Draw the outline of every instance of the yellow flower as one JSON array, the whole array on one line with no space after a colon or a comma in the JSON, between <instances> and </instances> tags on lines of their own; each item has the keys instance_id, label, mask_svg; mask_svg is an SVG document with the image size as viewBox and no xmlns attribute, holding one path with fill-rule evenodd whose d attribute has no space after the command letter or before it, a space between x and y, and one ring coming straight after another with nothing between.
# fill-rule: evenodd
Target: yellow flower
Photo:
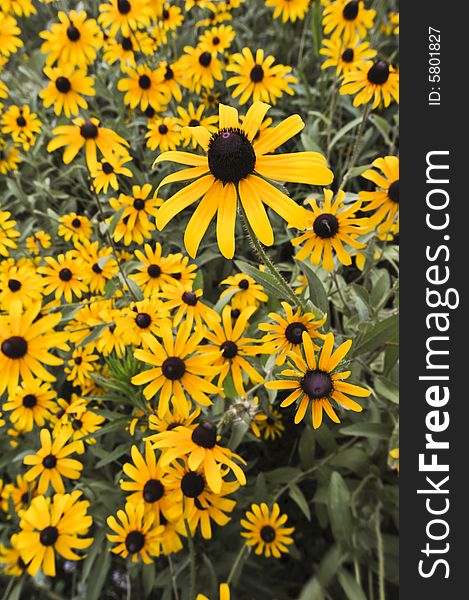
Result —
<instances>
[{"instance_id":1,"label":"yellow flower","mask_svg":"<svg viewBox=\"0 0 469 600\"><path fill-rule=\"evenodd\" d=\"M55 300L59 300L63 297L67 303L71 303L74 295L79 300L88 289L87 285L83 282L84 264L82 259L76 257L76 251L69 251L65 254L60 254L55 258L47 255L44 259L48 266L37 267L38 273L44 274L44 295L54 293Z\"/></svg>"},{"instance_id":2,"label":"yellow flower","mask_svg":"<svg viewBox=\"0 0 469 600\"><path fill-rule=\"evenodd\" d=\"M211 89L214 87L215 80L222 81L222 64L216 56L216 53L212 53L199 48L194 48L190 46L185 46L184 49L185 54L178 60L179 64L184 71L188 87L199 94L202 88Z\"/></svg>"},{"instance_id":3,"label":"yellow flower","mask_svg":"<svg viewBox=\"0 0 469 600\"><path fill-rule=\"evenodd\" d=\"M177 118L171 117L165 117L161 118L155 118L148 121L148 131L145 136L147 140L146 145L152 150L158 149L163 152L170 150L175 150L180 141L181 136Z\"/></svg>"},{"instance_id":4,"label":"yellow flower","mask_svg":"<svg viewBox=\"0 0 469 600\"><path fill-rule=\"evenodd\" d=\"M34 379L29 382L23 382L21 388L19 385L14 393L10 395L9 400L3 404L3 410L8 411L12 411L9 416L12 423L21 431L28 432L32 430L34 425L41 427L45 425L46 420L50 420L55 407L55 402L56 394L51 388L49 384Z\"/></svg>"},{"instance_id":5,"label":"yellow flower","mask_svg":"<svg viewBox=\"0 0 469 600\"><path fill-rule=\"evenodd\" d=\"M254 546L256 555L264 554L267 557L272 556L276 558L280 558L282 553L288 553L288 545L294 544L291 535L294 531L294 527L284 527L288 517L286 514L280 514L280 507L276 502L270 511L266 503L252 504L249 511L246 512L246 519L241 519L241 524L244 530L241 534L246 540L247 546Z\"/></svg>"},{"instance_id":6,"label":"yellow flower","mask_svg":"<svg viewBox=\"0 0 469 600\"><path fill-rule=\"evenodd\" d=\"M370 60L374 58L377 54L376 50L370 48L369 42L361 40L358 37L346 44L345 45L340 36L334 36L331 39L323 38L323 46L320 50L320 54L328 57L322 65L322 70L331 67L336 67L336 75L347 74L355 70L358 62Z\"/></svg>"},{"instance_id":7,"label":"yellow flower","mask_svg":"<svg viewBox=\"0 0 469 600\"><path fill-rule=\"evenodd\" d=\"M346 44L356 37L365 38L368 30L372 28L376 11L373 9L366 9L363 0L323 0L325 7L323 13L323 17L324 35L330 35L333 31L335 36L341 36L344 43Z\"/></svg>"},{"instance_id":8,"label":"yellow flower","mask_svg":"<svg viewBox=\"0 0 469 600\"><path fill-rule=\"evenodd\" d=\"M218 27L214 27L205 31L200 37L199 40L198 47L205 51L207 51L211 53L216 52L222 53L229 48L235 36L235 32L230 25L221 25Z\"/></svg>"},{"instance_id":9,"label":"yellow flower","mask_svg":"<svg viewBox=\"0 0 469 600\"><path fill-rule=\"evenodd\" d=\"M233 309L241 310L252 306L257 307L263 302L268 302L268 296L264 293L264 288L251 277L242 273L238 273L221 281L219 285L229 285L226 289L221 292L220 299L229 294L231 295L231 305Z\"/></svg>"},{"instance_id":10,"label":"yellow flower","mask_svg":"<svg viewBox=\"0 0 469 600\"><path fill-rule=\"evenodd\" d=\"M203 126L189 128L208 155L201 156L183 152L167 152L160 155L155 162L168 160L191 166L164 178L159 187L172 182L196 179L165 202L158 212L157 225L160 230L182 210L202 198L191 218L185 231L184 242L190 256L195 257L202 238L213 218L217 214L217 239L221 253L227 258L232 258L235 250L235 233L238 199L249 223L260 242L269 247L274 241L273 231L264 206L269 206L292 226L303 227L305 210L268 182L265 178L318 185L326 185L332 182L333 174L327 167L323 156L315 152L302 152L276 156L267 155L303 129L304 123L298 115L293 115L267 133L258 142L253 140L270 106L256 101L249 110L242 124L238 120L237 109L219 104L219 132L213 135Z\"/></svg>"},{"instance_id":11,"label":"yellow flower","mask_svg":"<svg viewBox=\"0 0 469 600\"><path fill-rule=\"evenodd\" d=\"M376 62L366 61L357 63L355 69L347 74L344 78L342 87L340 89L340 94L345 95L355 95L352 105L356 106L373 101L372 108L376 109L382 101L385 107L389 106L393 99L399 104L399 74L393 66L382 60Z\"/></svg>"},{"instance_id":12,"label":"yellow flower","mask_svg":"<svg viewBox=\"0 0 469 600\"><path fill-rule=\"evenodd\" d=\"M87 76L85 69L77 69L76 71L72 65L65 65L57 68L45 67L43 72L51 80L47 87L38 94L43 99L44 105L47 108L53 105L55 114L59 115L63 113L68 117L77 115L81 109L88 109L88 104L82 95L95 96L93 77Z\"/></svg>"},{"instance_id":13,"label":"yellow flower","mask_svg":"<svg viewBox=\"0 0 469 600\"><path fill-rule=\"evenodd\" d=\"M371 165L375 168L365 171L361 176L374 183L378 188L376 191L371 192L363 191L359 192L359 198L363 201L368 203L361 209L367 212L370 211L375 211L370 218L370 223L375 225L380 224L380 233L388 233L396 224L398 232L399 222L399 158L394 156L384 156L386 157L376 159Z\"/></svg>"},{"instance_id":14,"label":"yellow flower","mask_svg":"<svg viewBox=\"0 0 469 600\"><path fill-rule=\"evenodd\" d=\"M164 75L160 69L153 71L145 65L141 65L134 69L126 69L126 73L127 77L119 80L117 86L118 90L125 92L124 99L124 103L132 108L139 106L143 112L150 106L157 111L161 111L170 100L170 95L166 87L161 85L164 81Z\"/></svg>"},{"instance_id":15,"label":"yellow flower","mask_svg":"<svg viewBox=\"0 0 469 600\"><path fill-rule=\"evenodd\" d=\"M41 129L41 123L34 112L32 113L29 106L25 105L21 107L14 105L8 108L4 113L2 117L2 132L10 134L14 142L21 144L24 150L27 152L34 143L36 139L36 134L40 133Z\"/></svg>"},{"instance_id":16,"label":"yellow flower","mask_svg":"<svg viewBox=\"0 0 469 600\"><path fill-rule=\"evenodd\" d=\"M10 15L0 11L0 55L7 57L16 52L18 48L23 46L23 42L20 38L21 31L17 24L16 19Z\"/></svg>"},{"instance_id":17,"label":"yellow flower","mask_svg":"<svg viewBox=\"0 0 469 600\"><path fill-rule=\"evenodd\" d=\"M124 165L133 159L129 156L118 157L120 156L114 154L107 156L107 160L99 161L92 173L94 190L98 193L102 192L107 193L110 185L116 191L119 187L119 183L117 175L122 175L126 177L133 177L132 171Z\"/></svg>"},{"instance_id":18,"label":"yellow flower","mask_svg":"<svg viewBox=\"0 0 469 600\"><path fill-rule=\"evenodd\" d=\"M353 340L344 341L333 353L334 335L330 332L326 337L318 359L316 359L313 343L307 332L303 332L303 347L305 358L292 352L288 354L290 361L288 369L282 371L281 375L290 379L267 382L266 387L270 389L294 390L279 406L286 407L299 400L294 420L295 424L299 423L304 417L309 406L311 406L313 428L317 429L321 426L323 409L334 423L340 422L331 404L331 399L346 408L356 412L362 411L362 406L349 398L347 394L360 397L368 397L371 393L368 389L343 381L349 378L351 371L334 373L335 369L349 351Z\"/></svg>"},{"instance_id":19,"label":"yellow flower","mask_svg":"<svg viewBox=\"0 0 469 600\"><path fill-rule=\"evenodd\" d=\"M310 0L266 0L266 6L275 8L273 16L274 18L278 18L281 16L284 23L288 21L294 22L298 19L303 20L310 4Z\"/></svg>"},{"instance_id":20,"label":"yellow flower","mask_svg":"<svg viewBox=\"0 0 469 600\"><path fill-rule=\"evenodd\" d=\"M120 31L124 37L131 37L136 30L146 27L149 23L150 8L148 0L110 0L99 5L100 17L97 19L104 29L108 30L109 35L114 36Z\"/></svg>"}]
</instances>

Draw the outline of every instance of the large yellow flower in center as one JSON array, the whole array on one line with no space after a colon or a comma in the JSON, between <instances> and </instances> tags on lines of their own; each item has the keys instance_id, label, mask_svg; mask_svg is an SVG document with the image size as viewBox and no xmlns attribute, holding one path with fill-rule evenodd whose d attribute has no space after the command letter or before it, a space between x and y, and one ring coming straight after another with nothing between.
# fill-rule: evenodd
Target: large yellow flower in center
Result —
<instances>
[{"instance_id":1,"label":"large yellow flower in center","mask_svg":"<svg viewBox=\"0 0 469 600\"><path fill-rule=\"evenodd\" d=\"M185 231L184 242L190 256L195 257L202 238L213 218L217 213L217 240L221 253L227 258L233 258L235 249L235 229L238 199L255 234L264 245L271 246L274 241L273 231L264 206L268 206L294 227L304 228L305 210L265 179L316 185L328 185L333 181L333 175L321 154L314 152L298 152L274 156L269 154L303 129L304 123L299 115L292 115L264 134L260 140L254 140L270 105L256 101L249 110L241 125L236 108L219 104L219 130L213 135L206 127L200 126L188 128L207 154L202 156L180 151L171 151L160 154L155 162L167 160L190 166L164 178L160 185L192 179L196 180L177 192L160 207L157 216L158 229L163 229L172 218L187 207L201 199L191 218Z\"/></svg>"}]
</instances>

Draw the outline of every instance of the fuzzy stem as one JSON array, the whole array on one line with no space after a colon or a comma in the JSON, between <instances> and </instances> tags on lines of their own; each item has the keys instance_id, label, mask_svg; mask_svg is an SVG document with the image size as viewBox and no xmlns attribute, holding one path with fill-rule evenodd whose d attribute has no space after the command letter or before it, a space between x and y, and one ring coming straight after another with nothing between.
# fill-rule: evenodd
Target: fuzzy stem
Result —
<instances>
[{"instance_id":1,"label":"fuzzy stem","mask_svg":"<svg viewBox=\"0 0 469 600\"><path fill-rule=\"evenodd\" d=\"M190 592L189 596L190 600L195 600L196 582L196 559L195 548L192 535L190 529L188 522L186 518L184 518L184 523L188 541L190 556Z\"/></svg>"},{"instance_id":2,"label":"fuzzy stem","mask_svg":"<svg viewBox=\"0 0 469 600\"><path fill-rule=\"evenodd\" d=\"M238 568L243 558L246 551L247 547L245 543L243 543L234 561L227 580L227 582L229 585L235 576L238 570Z\"/></svg>"},{"instance_id":3,"label":"fuzzy stem","mask_svg":"<svg viewBox=\"0 0 469 600\"><path fill-rule=\"evenodd\" d=\"M353 169L358 158L359 153L361 148L360 148L365 128L366 123L371 109L371 104L367 103L364 108L362 118L354 144L351 156L347 166L346 171L344 175L340 184L339 189L343 189L349 178L351 170Z\"/></svg>"},{"instance_id":4,"label":"fuzzy stem","mask_svg":"<svg viewBox=\"0 0 469 600\"><path fill-rule=\"evenodd\" d=\"M383 541L380 527L381 513L381 503L378 503L376 507L375 514L375 532L377 541L378 561L379 587L379 600L385 600L385 571L384 560Z\"/></svg>"},{"instance_id":5,"label":"fuzzy stem","mask_svg":"<svg viewBox=\"0 0 469 600\"><path fill-rule=\"evenodd\" d=\"M261 244L254 233L248 220L243 206L241 202L239 202L240 209L244 224L249 236L252 245L261 260L275 279L287 299L295 305L301 308L304 312L308 312L302 304L300 299L296 295L293 290L280 273L268 257Z\"/></svg>"}]
</instances>

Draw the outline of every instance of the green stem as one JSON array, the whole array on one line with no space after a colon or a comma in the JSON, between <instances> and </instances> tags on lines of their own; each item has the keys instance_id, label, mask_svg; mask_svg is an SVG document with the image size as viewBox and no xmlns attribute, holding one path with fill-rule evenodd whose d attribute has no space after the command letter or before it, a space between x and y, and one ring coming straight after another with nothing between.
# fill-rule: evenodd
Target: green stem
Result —
<instances>
[{"instance_id":1,"label":"green stem","mask_svg":"<svg viewBox=\"0 0 469 600\"><path fill-rule=\"evenodd\" d=\"M235 576L238 570L238 568L242 560L247 549L247 547L245 543L243 543L236 557L229 574L227 581L228 584L230 584Z\"/></svg>"},{"instance_id":2,"label":"green stem","mask_svg":"<svg viewBox=\"0 0 469 600\"><path fill-rule=\"evenodd\" d=\"M367 119L371 110L371 104L367 103L364 108L362 118L354 144L351 156L349 160L346 168L345 173L340 184L339 189L343 189L349 178L351 170L353 169L358 158L359 153L361 149L361 143L363 136Z\"/></svg>"},{"instance_id":3,"label":"green stem","mask_svg":"<svg viewBox=\"0 0 469 600\"><path fill-rule=\"evenodd\" d=\"M375 532L377 541L378 561L379 590L379 600L385 600L385 573L384 560L383 541L380 527L381 515L381 503L379 502L376 507L375 514Z\"/></svg>"},{"instance_id":4,"label":"green stem","mask_svg":"<svg viewBox=\"0 0 469 600\"><path fill-rule=\"evenodd\" d=\"M240 209L245 227L247 231L252 245L259 257L276 281L288 300L296 306L300 307L305 313L308 310L303 306L299 297L295 294L293 290L280 273L268 257L261 244L254 233L246 215L244 208L241 202L239 202Z\"/></svg>"},{"instance_id":5,"label":"green stem","mask_svg":"<svg viewBox=\"0 0 469 600\"><path fill-rule=\"evenodd\" d=\"M170 571L172 584L174 600L179 600L179 595L177 585L177 581L171 556L172 555L168 554L168 560Z\"/></svg>"},{"instance_id":6,"label":"green stem","mask_svg":"<svg viewBox=\"0 0 469 600\"><path fill-rule=\"evenodd\" d=\"M189 596L190 600L195 600L196 582L196 559L195 548L192 535L190 529L188 522L186 518L184 518L184 522L186 533L188 540L189 549L190 557L190 592Z\"/></svg>"}]
</instances>

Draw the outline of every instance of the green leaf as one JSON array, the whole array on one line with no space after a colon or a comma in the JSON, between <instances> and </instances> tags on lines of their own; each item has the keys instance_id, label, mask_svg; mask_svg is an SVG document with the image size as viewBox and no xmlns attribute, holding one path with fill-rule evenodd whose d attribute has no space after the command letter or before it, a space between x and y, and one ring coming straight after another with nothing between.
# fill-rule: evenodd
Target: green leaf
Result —
<instances>
[{"instance_id":1,"label":"green leaf","mask_svg":"<svg viewBox=\"0 0 469 600\"><path fill-rule=\"evenodd\" d=\"M327 553L320 564L316 574L309 580L302 590L298 600L324 600L323 590L327 588L330 583L336 576L338 571L345 560L345 556L340 547L334 545Z\"/></svg>"},{"instance_id":2,"label":"green leaf","mask_svg":"<svg viewBox=\"0 0 469 600\"><path fill-rule=\"evenodd\" d=\"M129 451L129 442L124 442L118 446L110 453L106 451L104 457L95 464L95 468L98 469L116 460L125 454Z\"/></svg>"},{"instance_id":3,"label":"green leaf","mask_svg":"<svg viewBox=\"0 0 469 600\"><path fill-rule=\"evenodd\" d=\"M324 314L328 312L329 306L328 296L321 281L312 268L306 261L297 261L304 274L307 278L309 287L309 296L312 303L318 309L318 317L320 313Z\"/></svg>"},{"instance_id":4,"label":"green leaf","mask_svg":"<svg viewBox=\"0 0 469 600\"><path fill-rule=\"evenodd\" d=\"M304 495L299 486L295 484L291 484L289 488L289 495L295 502L299 507L309 522L311 519L311 515L309 506L307 501Z\"/></svg>"},{"instance_id":5,"label":"green leaf","mask_svg":"<svg viewBox=\"0 0 469 600\"><path fill-rule=\"evenodd\" d=\"M389 439L391 432L391 425L384 423L360 423L340 428L340 433L344 435L351 436L365 437L370 439L383 440Z\"/></svg>"},{"instance_id":6,"label":"green leaf","mask_svg":"<svg viewBox=\"0 0 469 600\"><path fill-rule=\"evenodd\" d=\"M101 597L101 592L105 582L111 563L111 558L109 550L104 546L101 547L101 552L97 554L97 558L92 567L88 581L86 596L87 600L99 600Z\"/></svg>"},{"instance_id":7,"label":"green leaf","mask_svg":"<svg viewBox=\"0 0 469 600\"><path fill-rule=\"evenodd\" d=\"M372 123L382 136L384 140L387 144L391 146L392 142L390 138L391 127L389 123L382 117L375 114L369 114L369 121Z\"/></svg>"},{"instance_id":8,"label":"green leaf","mask_svg":"<svg viewBox=\"0 0 469 600\"><path fill-rule=\"evenodd\" d=\"M109 222L108 227L108 232L111 237L112 237L117 226L126 207L124 206L115 212Z\"/></svg>"},{"instance_id":9,"label":"green leaf","mask_svg":"<svg viewBox=\"0 0 469 600\"><path fill-rule=\"evenodd\" d=\"M344 568L340 568L338 575L338 579L341 586L348 600L367 600L366 596L361 587L350 573Z\"/></svg>"},{"instance_id":10,"label":"green leaf","mask_svg":"<svg viewBox=\"0 0 469 600\"><path fill-rule=\"evenodd\" d=\"M352 516L350 506L350 492L342 476L337 472L333 472L330 480L328 494L328 510L331 527L334 538L340 543L347 547L350 546L352 535Z\"/></svg>"},{"instance_id":11,"label":"green leaf","mask_svg":"<svg viewBox=\"0 0 469 600\"><path fill-rule=\"evenodd\" d=\"M304 470L311 468L314 464L315 460L315 446L316 442L314 433L311 427L305 427L301 435L298 447L298 451L301 465Z\"/></svg>"},{"instance_id":12,"label":"green leaf","mask_svg":"<svg viewBox=\"0 0 469 600\"><path fill-rule=\"evenodd\" d=\"M302 470L292 467L281 467L265 473L266 480L273 483L287 484L300 474Z\"/></svg>"},{"instance_id":13,"label":"green leaf","mask_svg":"<svg viewBox=\"0 0 469 600\"><path fill-rule=\"evenodd\" d=\"M356 127L362 121L362 116L360 115L342 127L336 134L331 141L328 147L328 153L330 153L332 149L338 141L344 137L348 132Z\"/></svg>"},{"instance_id":14,"label":"green leaf","mask_svg":"<svg viewBox=\"0 0 469 600\"><path fill-rule=\"evenodd\" d=\"M244 438L245 435L249 428L249 423L243 420L239 420L234 422L232 427L231 434L228 444L228 447L234 452Z\"/></svg>"},{"instance_id":15,"label":"green leaf","mask_svg":"<svg viewBox=\"0 0 469 600\"><path fill-rule=\"evenodd\" d=\"M352 352L354 356L356 356L373 351L384 346L388 342L392 340L397 342L397 339L399 331L399 319L398 315L394 315L372 326L368 330L358 342L355 348L352 347Z\"/></svg>"},{"instance_id":16,"label":"green leaf","mask_svg":"<svg viewBox=\"0 0 469 600\"><path fill-rule=\"evenodd\" d=\"M282 300L286 299L286 293L283 292L274 276L267 272L263 272L256 268L242 261L235 261L236 266L241 270L241 272L253 278L258 283L262 285L267 293L276 297Z\"/></svg>"},{"instance_id":17,"label":"green leaf","mask_svg":"<svg viewBox=\"0 0 469 600\"><path fill-rule=\"evenodd\" d=\"M142 569L142 576L144 595L146 597L148 597L153 589L155 582L156 576L155 567L154 563L150 564L143 564Z\"/></svg>"},{"instance_id":18,"label":"green leaf","mask_svg":"<svg viewBox=\"0 0 469 600\"><path fill-rule=\"evenodd\" d=\"M138 301L144 300L144 296L142 290L134 280L130 278L126 278L126 282L129 288Z\"/></svg>"},{"instance_id":19,"label":"green leaf","mask_svg":"<svg viewBox=\"0 0 469 600\"><path fill-rule=\"evenodd\" d=\"M377 377L374 383L374 387L376 394L382 396L395 404L399 404L399 386L394 382L384 377Z\"/></svg>"}]
</instances>

